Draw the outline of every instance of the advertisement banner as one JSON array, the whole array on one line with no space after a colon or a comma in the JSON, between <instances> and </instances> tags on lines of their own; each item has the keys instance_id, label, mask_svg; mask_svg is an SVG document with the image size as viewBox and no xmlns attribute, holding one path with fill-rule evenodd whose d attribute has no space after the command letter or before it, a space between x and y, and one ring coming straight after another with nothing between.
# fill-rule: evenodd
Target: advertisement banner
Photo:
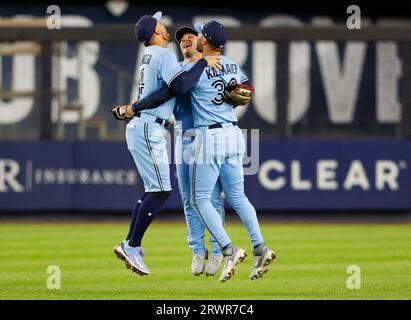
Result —
<instances>
[{"instance_id":1,"label":"advertisement banner","mask_svg":"<svg viewBox=\"0 0 411 320\"><path fill-rule=\"evenodd\" d=\"M411 208L411 171L409 167L411 159L411 141L294 141L290 142L265 140L260 143L260 164L257 176L246 176L246 188L249 199L261 210L280 209L315 210L384 209L402 209Z\"/></svg>"},{"instance_id":2,"label":"advertisement banner","mask_svg":"<svg viewBox=\"0 0 411 320\"><path fill-rule=\"evenodd\" d=\"M282 141L262 139L259 146L259 153L252 160L259 163L255 174L245 175L245 186L246 194L257 210L269 211L274 210L394 210L411 209L411 141L322 141L308 140ZM11 211L66 210L117 211L130 210L137 198L144 190L142 183L125 143L119 142L14 142L0 143L0 211ZM178 193L175 165L171 163L172 193L164 208L171 210L182 211L181 200Z\"/></svg>"}]
</instances>

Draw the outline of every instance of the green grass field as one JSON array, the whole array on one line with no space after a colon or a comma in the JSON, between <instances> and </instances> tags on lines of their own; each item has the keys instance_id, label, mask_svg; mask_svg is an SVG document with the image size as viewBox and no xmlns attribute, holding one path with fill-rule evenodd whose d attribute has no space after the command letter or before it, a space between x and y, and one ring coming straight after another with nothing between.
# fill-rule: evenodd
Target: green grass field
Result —
<instances>
[{"instance_id":1,"label":"green grass field","mask_svg":"<svg viewBox=\"0 0 411 320\"><path fill-rule=\"evenodd\" d=\"M186 244L186 229L183 223L165 223L155 222L149 229L143 244L146 254L145 260L152 272L151 276L140 277L125 268L124 263L114 257L112 249L124 236L128 227L126 223L78 223L20 224L0 223L0 299L270 299L411 299L411 224L393 225L272 224L262 223L262 229L266 242L278 252L278 258L264 278L253 281L248 278L252 263L250 244L244 226L232 222L226 226L233 241L247 250L249 254L244 263L239 265L233 278L225 283L219 283L218 277L193 277L190 272L191 254ZM361 269L361 290L348 290L346 283L348 277L347 270L348 265L358 265ZM46 271L49 265L58 265L61 270L61 290L49 290L46 285L48 275Z\"/></svg>"}]
</instances>

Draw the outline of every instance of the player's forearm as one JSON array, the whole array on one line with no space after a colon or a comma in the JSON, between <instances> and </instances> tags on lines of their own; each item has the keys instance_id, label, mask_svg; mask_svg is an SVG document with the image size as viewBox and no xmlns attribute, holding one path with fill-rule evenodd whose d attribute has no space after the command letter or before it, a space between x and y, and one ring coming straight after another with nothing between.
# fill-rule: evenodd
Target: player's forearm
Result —
<instances>
[{"instance_id":1,"label":"player's forearm","mask_svg":"<svg viewBox=\"0 0 411 320\"><path fill-rule=\"evenodd\" d=\"M176 95L169 87L165 86L160 89L150 94L144 98L140 100L133 103L132 105L132 109L135 113L143 110L156 108L172 98Z\"/></svg>"},{"instance_id":2,"label":"player's forearm","mask_svg":"<svg viewBox=\"0 0 411 320\"><path fill-rule=\"evenodd\" d=\"M174 79L170 85L170 89L178 95L184 94L190 90L198 81L201 75L208 64L206 59L202 58L188 71L184 72L180 75Z\"/></svg>"}]
</instances>

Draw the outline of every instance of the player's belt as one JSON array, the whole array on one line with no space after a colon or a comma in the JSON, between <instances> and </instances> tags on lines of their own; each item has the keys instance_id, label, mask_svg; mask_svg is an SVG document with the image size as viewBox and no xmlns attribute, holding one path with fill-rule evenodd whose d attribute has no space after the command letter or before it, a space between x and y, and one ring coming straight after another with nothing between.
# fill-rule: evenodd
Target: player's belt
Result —
<instances>
[{"instance_id":1,"label":"player's belt","mask_svg":"<svg viewBox=\"0 0 411 320\"><path fill-rule=\"evenodd\" d=\"M223 128L223 124L221 123L215 123L217 124L210 125L209 124L208 129ZM234 126L237 126L238 122L228 122L226 123L230 123ZM224 124L226 124L225 122Z\"/></svg>"},{"instance_id":2,"label":"player's belt","mask_svg":"<svg viewBox=\"0 0 411 320\"><path fill-rule=\"evenodd\" d=\"M160 119L162 118L155 117L155 120L154 121L159 124L162 125L167 128L169 125L170 124L168 120ZM141 117L141 113L139 112L138 111L135 115L135 116L140 117ZM154 116L153 117L154 119Z\"/></svg>"}]
</instances>

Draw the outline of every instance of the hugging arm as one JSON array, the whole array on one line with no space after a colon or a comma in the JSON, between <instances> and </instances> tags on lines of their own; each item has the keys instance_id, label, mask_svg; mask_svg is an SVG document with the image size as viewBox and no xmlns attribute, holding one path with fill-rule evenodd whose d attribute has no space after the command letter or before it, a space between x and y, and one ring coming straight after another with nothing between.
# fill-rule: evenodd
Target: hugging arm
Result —
<instances>
[{"instance_id":1,"label":"hugging arm","mask_svg":"<svg viewBox=\"0 0 411 320\"><path fill-rule=\"evenodd\" d=\"M202 58L188 71L183 72L170 81L169 86L165 86L158 90L150 94L141 100L137 101L132 104L132 109L134 113L142 110L155 108L159 106L177 95L185 94L187 92L197 83L202 73L207 65L207 59Z\"/></svg>"}]
</instances>

